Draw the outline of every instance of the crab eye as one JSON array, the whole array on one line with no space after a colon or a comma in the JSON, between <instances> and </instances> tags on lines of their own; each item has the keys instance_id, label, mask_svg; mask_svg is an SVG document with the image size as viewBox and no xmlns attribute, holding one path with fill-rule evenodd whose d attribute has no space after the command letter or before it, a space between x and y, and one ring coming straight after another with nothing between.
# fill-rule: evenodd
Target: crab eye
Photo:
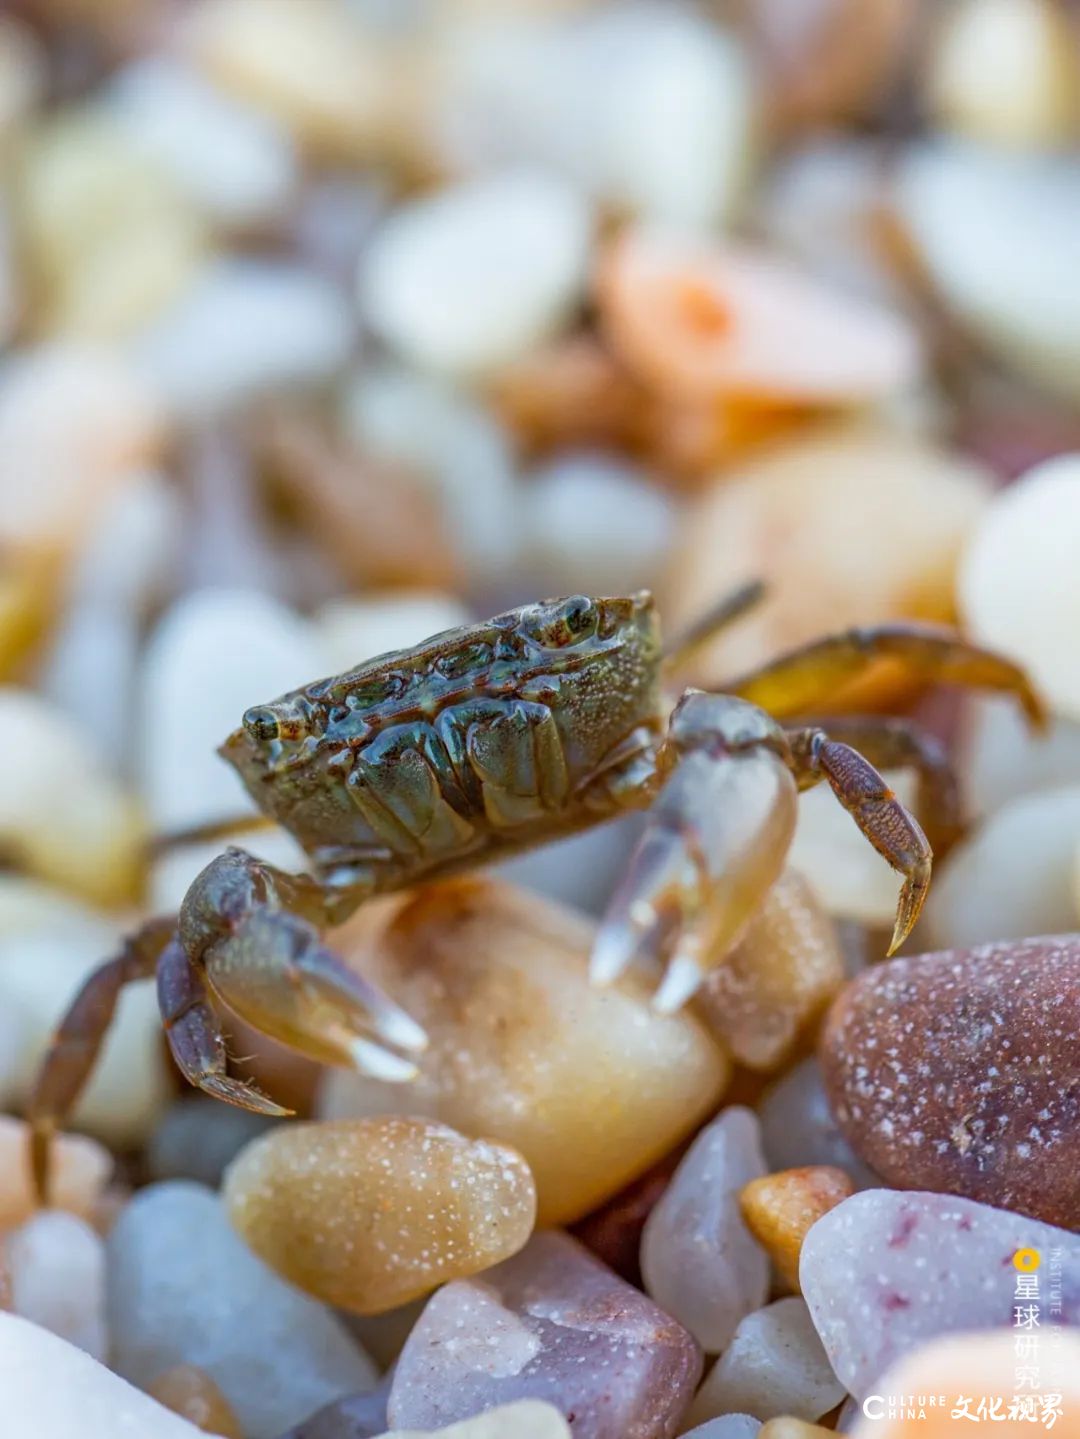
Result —
<instances>
[{"instance_id":1,"label":"crab eye","mask_svg":"<svg viewBox=\"0 0 1080 1439\"><path fill-rule=\"evenodd\" d=\"M279 739L280 727L278 719L272 710L266 707L255 707L246 710L242 721L244 728L253 740L264 743Z\"/></svg>"},{"instance_id":2,"label":"crab eye","mask_svg":"<svg viewBox=\"0 0 1080 1439\"><path fill-rule=\"evenodd\" d=\"M592 604L585 596L575 596L567 602L562 618L570 634L577 638L595 629L596 614Z\"/></svg>"}]
</instances>

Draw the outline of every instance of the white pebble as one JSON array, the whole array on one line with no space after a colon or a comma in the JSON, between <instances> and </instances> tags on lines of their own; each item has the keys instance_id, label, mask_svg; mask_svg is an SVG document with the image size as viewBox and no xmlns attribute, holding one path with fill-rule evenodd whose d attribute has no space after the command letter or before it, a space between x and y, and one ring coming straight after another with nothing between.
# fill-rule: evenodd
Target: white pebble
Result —
<instances>
[{"instance_id":1,"label":"white pebble","mask_svg":"<svg viewBox=\"0 0 1080 1439\"><path fill-rule=\"evenodd\" d=\"M1053 710L1062 715L1080 720L1080 652L1073 640L1080 625L1080 587L1076 583L1076 557L1080 550L1080 453L1062 455L1038 465L995 498L977 523L962 555L957 584L959 605L965 626L974 638L1022 662ZM1080 224L1080 189L1076 221Z\"/></svg>"},{"instance_id":2,"label":"white pebble","mask_svg":"<svg viewBox=\"0 0 1080 1439\"><path fill-rule=\"evenodd\" d=\"M1080 785L1080 721L1052 718L1046 734L1034 733L1013 701L997 696L972 694L967 698L959 754L959 772L968 816L978 818L992 814L1009 801L1035 791Z\"/></svg>"},{"instance_id":3,"label":"white pebble","mask_svg":"<svg viewBox=\"0 0 1080 1439\"><path fill-rule=\"evenodd\" d=\"M297 181L297 165L293 145L285 130L269 116L228 98L187 67L161 55L130 63L113 78L104 97L111 116L140 148L174 175L212 220L228 226L248 225L271 219L283 210Z\"/></svg>"},{"instance_id":4,"label":"white pebble","mask_svg":"<svg viewBox=\"0 0 1080 1439\"><path fill-rule=\"evenodd\" d=\"M216 749L239 723L246 709L327 673L313 627L272 599L254 591L203 589L178 601L159 622L145 650L139 712L142 786L155 826L168 831L247 814L252 807L234 771L216 753Z\"/></svg>"},{"instance_id":5,"label":"white pebble","mask_svg":"<svg viewBox=\"0 0 1080 1439\"><path fill-rule=\"evenodd\" d=\"M744 1414L725 1414L683 1433L683 1439L755 1439L761 1428L760 1420Z\"/></svg>"},{"instance_id":6,"label":"white pebble","mask_svg":"<svg viewBox=\"0 0 1080 1439\"><path fill-rule=\"evenodd\" d=\"M567 454L535 471L523 489L521 514L522 556L538 594L627 594L657 581L677 524L675 505L640 470L625 461L596 454Z\"/></svg>"},{"instance_id":7,"label":"white pebble","mask_svg":"<svg viewBox=\"0 0 1080 1439\"><path fill-rule=\"evenodd\" d=\"M812 1422L839 1404L846 1393L829 1363L804 1300L788 1296L743 1318L729 1345L702 1384L690 1412L690 1418L701 1421L725 1414L748 1413L763 1421L786 1414Z\"/></svg>"},{"instance_id":8,"label":"white pebble","mask_svg":"<svg viewBox=\"0 0 1080 1439\"><path fill-rule=\"evenodd\" d=\"M393 593L335 600L322 607L313 618L332 671L342 672L379 655L412 646L444 631L470 623L473 618L462 602L452 595L433 592L404 591Z\"/></svg>"},{"instance_id":9,"label":"white pebble","mask_svg":"<svg viewBox=\"0 0 1080 1439\"><path fill-rule=\"evenodd\" d=\"M332 376L347 359L353 340L353 323L337 288L315 274L289 264L259 259L234 258L216 260L199 272L170 309L132 341L131 354L140 372L171 412L186 420L205 419L274 389L315 384Z\"/></svg>"},{"instance_id":10,"label":"white pebble","mask_svg":"<svg viewBox=\"0 0 1080 1439\"><path fill-rule=\"evenodd\" d=\"M222 834L210 840L170 845L155 860L151 868L149 883L151 909L157 913L178 912L188 889L198 874L231 844L278 868L296 873L309 867L309 861L298 843L283 828L271 826L249 831L240 828L233 834ZM245 797L241 794L231 813L238 814L246 809Z\"/></svg>"},{"instance_id":11,"label":"white pebble","mask_svg":"<svg viewBox=\"0 0 1080 1439\"><path fill-rule=\"evenodd\" d=\"M583 294L589 261L592 219L587 203L572 187L541 173L522 171L462 183L401 207L378 229L361 264L360 291L363 315L377 335L405 358L433 371L460 375L486 372L516 358L559 329Z\"/></svg>"},{"instance_id":12,"label":"white pebble","mask_svg":"<svg viewBox=\"0 0 1080 1439\"><path fill-rule=\"evenodd\" d=\"M902 215L945 303L1006 360L1037 383L1074 401L1080 394L1080 287L1075 282L1077 218L1080 213L1080 169L1072 158L1018 156L958 143L938 142L913 149L902 168L898 198Z\"/></svg>"},{"instance_id":13,"label":"white pebble","mask_svg":"<svg viewBox=\"0 0 1080 1439\"><path fill-rule=\"evenodd\" d=\"M47 1329L10 1314L0 1312L0 1391L3 1395L4 1439L143 1439L205 1439L201 1430L170 1412L78 1349L49 1333Z\"/></svg>"},{"instance_id":14,"label":"white pebble","mask_svg":"<svg viewBox=\"0 0 1080 1439\"><path fill-rule=\"evenodd\" d=\"M768 1258L746 1228L738 1205L738 1193L748 1182L765 1174L757 1117L742 1107L730 1107L700 1132L645 1224L641 1250L641 1266L647 1291L657 1303L690 1331L707 1353L724 1351L744 1316L763 1305L768 1292L769 1270Z\"/></svg>"},{"instance_id":15,"label":"white pebble","mask_svg":"<svg viewBox=\"0 0 1080 1439\"><path fill-rule=\"evenodd\" d=\"M105 1320L105 1259L103 1239L84 1220L63 1211L41 1211L6 1238L6 1257L10 1273L13 1312L38 1324L104 1362L108 1348Z\"/></svg>"},{"instance_id":16,"label":"white pebble","mask_svg":"<svg viewBox=\"0 0 1080 1439\"><path fill-rule=\"evenodd\" d=\"M373 456L406 466L417 478L428 484L442 507L448 538L475 583L504 576L514 560L516 481L512 444L508 433L486 406L433 378L403 369L382 367L363 370L347 393L342 421L357 447Z\"/></svg>"},{"instance_id":17,"label":"white pebble","mask_svg":"<svg viewBox=\"0 0 1080 1439\"><path fill-rule=\"evenodd\" d=\"M1077 917L1073 886L1074 853L1080 830L1080 786L1033 793L1007 803L956 847L935 877L926 906L926 921L935 948L967 947L987 941L1070 931L1076 927Z\"/></svg>"},{"instance_id":18,"label":"white pebble","mask_svg":"<svg viewBox=\"0 0 1080 1439\"><path fill-rule=\"evenodd\" d=\"M189 1363L205 1370L220 1387L249 1439L270 1439L332 1400L373 1386L375 1368L326 1307L307 1298L261 1263L232 1229L215 1194L201 1186L183 1181L156 1184L141 1190L117 1220L108 1238L108 1312L116 1369L134 1383L146 1385L167 1368Z\"/></svg>"}]
</instances>

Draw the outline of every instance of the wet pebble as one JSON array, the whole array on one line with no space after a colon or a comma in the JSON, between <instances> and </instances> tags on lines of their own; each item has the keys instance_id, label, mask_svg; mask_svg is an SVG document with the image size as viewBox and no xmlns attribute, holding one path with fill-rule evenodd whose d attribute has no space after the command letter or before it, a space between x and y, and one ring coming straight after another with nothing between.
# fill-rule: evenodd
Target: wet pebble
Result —
<instances>
[{"instance_id":1,"label":"wet pebble","mask_svg":"<svg viewBox=\"0 0 1080 1439\"><path fill-rule=\"evenodd\" d=\"M360 291L363 316L375 333L400 355L421 367L446 374L474 374L489 371L517 357L561 327L582 295L588 266L592 221L588 205L571 186L541 173L522 170L465 182L400 207L375 235L361 266Z\"/></svg>"},{"instance_id":2,"label":"wet pebble","mask_svg":"<svg viewBox=\"0 0 1080 1439\"><path fill-rule=\"evenodd\" d=\"M1061 1322L1067 1326L1080 1322L1080 1239L1062 1229L953 1195L876 1190L853 1195L818 1221L806 1236L800 1270L802 1291L833 1368L844 1387L860 1401L871 1391L883 1372L922 1342L953 1333L1012 1326L1016 1270L1012 1261L1019 1248L1034 1248L1045 1256L1058 1250L1061 1261Z\"/></svg>"},{"instance_id":3,"label":"wet pebble","mask_svg":"<svg viewBox=\"0 0 1080 1439\"><path fill-rule=\"evenodd\" d=\"M201 1439L202 1431L169 1411L77 1348L34 1323L0 1312L0 1390L3 1394L5 1439L118 1439Z\"/></svg>"},{"instance_id":4,"label":"wet pebble","mask_svg":"<svg viewBox=\"0 0 1080 1439\"><path fill-rule=\"evenodd\" d=\"M820 1065L816 1058L809 1057L794 1067L765 1094L758 1107L764 1153L770 1170L777 1171L820 1165L838 1167L848 1174L857 1189L880 1186L881 1180L858 1157L842 1133L832 1112Z\"/></svg>"},{"instance_id":5,"label":"wet pebble","mask_svg":"<svg viewBox=\"0 0 1080 1439\"><path fill-rule=\"evenodd\" d=\"M835 1116L853 1146L888 1182L955 1193L1071 1228L1080 1228L1080 1197L1074 1180L1080 1156L1080 1062L1074 1037L1080 1029L1080 938L1064 936L902 958L865 972L846 989L833 1008L822 1040L822 1065Z\"/></svg>"},{"instance_id":6,"label":"wet pebble","mask_svg":"<svg viewBox=\"0 0 1080 1439\"><path fill-rule=\"evenodd\" d=\"M843 1399L845 1391L829 1364L806 1304L800 1298L783 1298L744 1317L724 1352L705 1379L690 1411L691 1420L702 1420L726 1413L750 1413L762 1421L788 1414L810 1420L820 1418Z\"/></svg>"},{"instance_id":7,"label":"wet pebble","mask_svg":"<svg viewBox=\"0 0 1080 1439\"><path fill-rule=\"evenodd\" d=\"M607 990L590 986L587 969L595 927L578 915L498 881L472 879L427 888L397 911L391 922L372 939L365 914L356 916L357 940L344 928L336 938L341 949L425 1028L431 1041L417 1081L407 1090L343 1071L328 1073L321 1109L326 1117L400 1112L403 1104L466 1133L510 1144L524 1156L536 1181L541 1225L554 1225L578 1219L658 1160L708 1113L728 1080L727 1059L697 1021L685 1013L665 1017L652 1010L650 977L635 973Z\"/></svg>"},{"instance_id":8,"label":"wet pebble","mask_svg":"<svg viewBox=\"0 0 1080 1439\"><path fill-rule=\"evenodd\" d=\"M574 1439L671 1439L702 1370L699 1349L684 1329L636 1290L622 1282L569 1237L556 1233L541 1233L518 1255L475 1280L448 1284L431 1299L407 1343L396 1368L389 1409L392 1423L405 1427L438 1427L498 1404L526 1397L550 1402L569 1420Z\"/></svg>"},{"instance_id":9,"label":"wet pebble","mask_svg":"<svg viewBox=\"0 0 1080 1439\"><path fill-rule=\"evenodd\" d=\"M249 1439L271 1439L333 1399L374 1385L374 1367L329 1311L281 1280L255 1256L233 1230L216 1195L201 1186L179 1181L151 1185L138 1193L115 1224L107 1240L109 1323L116 1369L132 1382L147 1386L166 1370L185 1363L203 1369L219 1386Z\"/></svg>"},{"instance_id":10,"label":"wet pebble","mask_svg":"<svg viewBox=\"0 0 1080 1439\"><path fill-rule=\"evenodd\" d=\"M360 1314L382 1313L429 1292L440 1284L487 1268L521 1249L532 1231L536 1212L535 1186L525 1162L513 1149L483 1140L469 1140L445 1126L420 1119L392 1117L283 1126L254 1141L232 1162L225 1176L223 1195L229 1218L257 1254L292 1283L328 1303Z\"/></svg>"},{"instance_id":11,"label":"wet pebble","mask_svg":"<svg viewBox=\"0 0 1080 1439\"><path fill-rule=\"evenodd\" d=\"M105 1258L103 1240L86 1221L60 1210L41 1211L6 1237L5 1246L11 1289L11 1307L13 1312L47 1329L102 1362L108 1357L108 1339L105 1320Z\"/></svg>"},{"instance_id":12,"label":"wet pebble","mask_svg":"<svg viewBox=\"0 0 1080 1439\"><path fill-rule=\"evenodd\" d=\"M647 1221L642 1239L641 1264L647 1292L667 1311L687 1327L708 1354L725 1350L742 1317L763 1305L768 1292L769 1269L767 1256L750 1234L739 1210L738 1191L765 1172L757 1118L743 1107L728 1108L699 1134Z\"/></svg>"}]
</instances>

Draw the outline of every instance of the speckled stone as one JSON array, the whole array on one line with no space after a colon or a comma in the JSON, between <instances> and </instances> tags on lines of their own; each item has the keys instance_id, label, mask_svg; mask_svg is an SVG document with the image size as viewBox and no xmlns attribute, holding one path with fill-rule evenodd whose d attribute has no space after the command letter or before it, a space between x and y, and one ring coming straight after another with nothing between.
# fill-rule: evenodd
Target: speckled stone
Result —
<instances>
[{"instance_id":1,"label":"speckled stone","mask_svg":"<svg viewBox=\"0 0 1080 1439\"><path fill-rule=\"evenodd\" d=\"M1080 1238L1067 1231L966 1199L941 1194L874 1190L853 1195L820 1219L808 1233L802 1249L799 1284L836 1376L856 1398L863 1399L886 1369L922 1343L940 1335L1012 1325L1016 1274L1012 1259L1019 1248L1035 1248L1043 1257L1046 1293L1050 1292L1051 1255L1060 1255L1061 1322L1067 1326L1080 1323Z\"/></svg>"},{"instance_id":2,"label":"speckled stone","mask_svg":"<svg viewBox=\"0 0 1080 1439\"><path fill-rule=\"evenodd\" d=\"M865 972L841 994L830 1014L822 1041L822 1069L836 1119L857 1153L892 1185L960 1194L1069 1228L1080 1227L1080 1046L1080 935L1066 935L902 958Z\"/></svg>"},{"instance_id":3,"label":"speckled stone","mask_svg":"<svg viewBox=\"0 0 1080 1439\"><path fill-rule=\"evenodd\" d=\"M437 1428L492 1407L525 1398L546 1400L567 1416L574 1439L672 1439L700 1377L702 1361L697 1345L685 1330L638 1291L621 1281L574 1240L553 1231L536 1235L522 1253L473 1280L449 1283L430 1300L398 1360L389 1407L391 1423L403 1428Z\"/></svg>"}]
</instances>

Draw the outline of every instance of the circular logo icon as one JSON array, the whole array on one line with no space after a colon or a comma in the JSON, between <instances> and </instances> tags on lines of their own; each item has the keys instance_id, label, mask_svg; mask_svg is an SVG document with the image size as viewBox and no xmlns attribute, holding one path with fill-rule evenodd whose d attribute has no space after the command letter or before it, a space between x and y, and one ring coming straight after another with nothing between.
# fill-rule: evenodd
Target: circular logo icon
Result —
<instances>
[{"instance_id":1,"label":"circular logo icon","mask_svg":"<svg viewBox=\"0 0 1080 1439\"><path fill-rule=\"evenodd\" d=\"M1030 1248L1021 1248L1013 1255L1013 1266L1020 1271L1032 1271L1038 1268L1040 1264L1040 1251Z\"/></svg>"}]
</instances>

